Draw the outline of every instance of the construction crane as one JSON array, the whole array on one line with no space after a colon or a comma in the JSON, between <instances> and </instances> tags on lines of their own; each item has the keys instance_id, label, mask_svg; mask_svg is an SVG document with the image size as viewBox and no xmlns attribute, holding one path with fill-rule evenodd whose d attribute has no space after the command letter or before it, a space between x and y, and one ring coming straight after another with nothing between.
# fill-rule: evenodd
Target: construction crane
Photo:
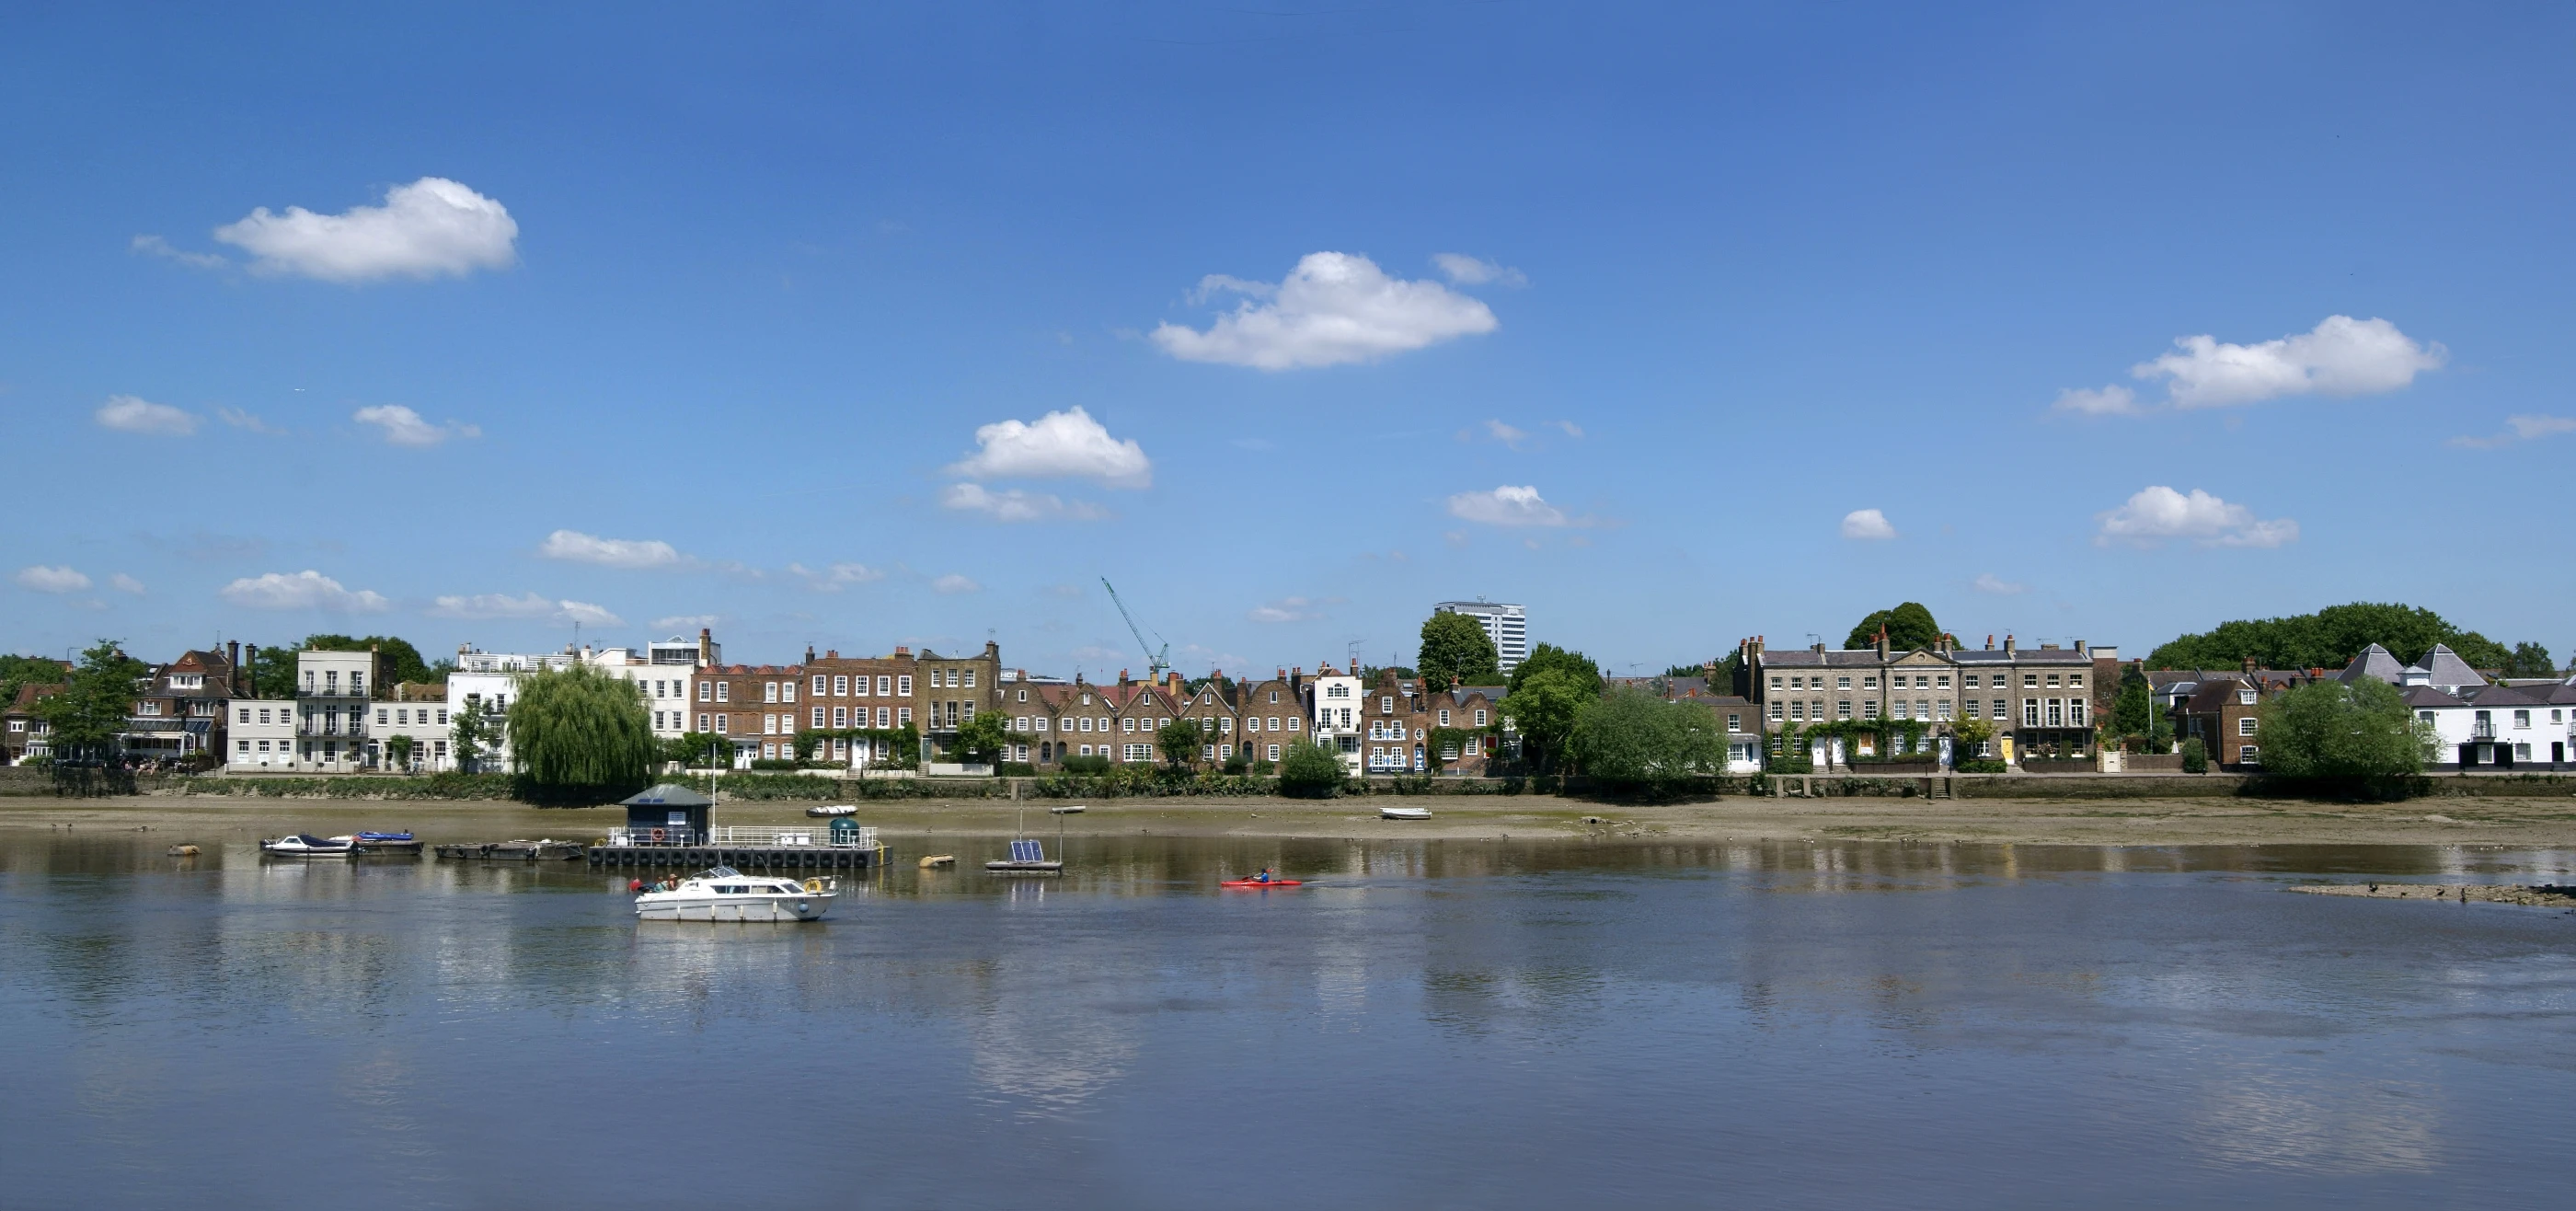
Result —
<instances>
[{"instance_id":1,"label":"construction crane","mask_svg":"<svg viewBox=\"0 0 2576 1211\"><path fill-rule=\"evenodd\" d=\"M1167 641L1159 651L1147 643L1140 629L1118 596L1114 587L1103 577L1102 583L1148 659L1148 680L1159 679L1162 673L1170 667L1167 660L1168 646ZM1162 637L1157 633L1157 640Z\"/></svg>"}]
</instances>

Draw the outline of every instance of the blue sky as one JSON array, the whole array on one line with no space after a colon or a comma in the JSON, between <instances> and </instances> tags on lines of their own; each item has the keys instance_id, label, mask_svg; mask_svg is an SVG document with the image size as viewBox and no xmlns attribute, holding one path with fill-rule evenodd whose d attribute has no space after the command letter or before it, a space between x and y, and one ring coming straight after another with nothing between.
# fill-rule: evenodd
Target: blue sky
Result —
<instances>
[{"instance_id":1,"label":"blue sky","mask_svg":"<svg viewBox=\"0 0 2576 1211\"><path fill-rule=\"evenodd\" d=\"M1001 639L1010 664L1100 677L1144 664L1097 584L1106 575L1189 672L1409 655L1430 602L1476 594L1529 605L1534 633L1625 669L1714 656L1745 634L1837 640L1867 610L1920 599L1954 632L2148 646L2223 619L2395 599L2567 656L2568 543L2554 504L2570 433L2568 11L2541 7L2282 5L1976 8L1200 4L575 9L73 8L13 15L1 40L0 406L15 522L0 533L6 648L47 652L110 634L151 655L224 637L274 644L317 630L400 633L429 652L655 638L711 619L733 660Z\"/></svg>"}]
</instances>

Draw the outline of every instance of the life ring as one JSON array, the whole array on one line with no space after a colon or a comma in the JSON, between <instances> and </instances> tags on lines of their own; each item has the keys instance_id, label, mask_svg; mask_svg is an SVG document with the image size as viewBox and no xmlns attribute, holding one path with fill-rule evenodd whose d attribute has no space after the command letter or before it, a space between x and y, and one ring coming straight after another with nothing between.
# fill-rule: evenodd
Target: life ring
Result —
<instances>
[{"instance_id":1,"label":"life ring","mask_svg":"<svg viewBox=\"0 0 2576 1211\"><path fill-rule=\"evenodd\" d=\"M810 894L820 894L823 889L823 882L818 878L809 878L803 882L803 889Z\"/></svg>"},{"instance_id":2,"label":"life ring","mask_svg":"<svg viewBox=\"0 0 2576 1211\"><path fill-rule=\"evenodd\" d=\"M666 833L664 828L656 827L650 830L650 839L654 842L658 843L666 840Z\"/></svg>"}]
</instances>

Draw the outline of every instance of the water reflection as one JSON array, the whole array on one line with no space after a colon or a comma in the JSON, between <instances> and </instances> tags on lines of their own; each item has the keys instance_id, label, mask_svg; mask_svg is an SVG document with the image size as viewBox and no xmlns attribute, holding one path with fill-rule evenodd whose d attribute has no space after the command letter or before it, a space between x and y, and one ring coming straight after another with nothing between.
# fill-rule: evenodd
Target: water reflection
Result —
<instances>
[{"instance_id":1,"label":"water reflection","mask_svg":"<svg viewBox=\"0 0 2576 1211\"><path fill-rule=\"evenodd\" d=\"M1006 1201L1050 1171L1119 1206L1209 1198L1325 1158L1358 1202L1684 1200L1723 1186L1758 1201L1824 1201L1855 1174L1968 1203L1998 1167L2033 1181L2083 1171L2139 1203L2187 1201L2269 1180L2437 1183L2447 1196L2472 1188L2500 1150L2563 1166L2576 1144L2554 1120L2493 1109L2554 1094L2576 1062L2576 918L2503 906L2439 907L2277 894L2311 873L2514 882L2564 879L2568 854L2445 847L2078 848L1833 842L1629 845L1068 838L1063 879L1009 879L907 866L844 880L840 910L820 926L638 924L617 876L571 863L269 862L240 842L174 861L138 838L0 836L0 1023L27 1055L0 1110L0 1179L57 1192L256 1189L249 1158L282 1146L361 1156L398 1203L494 1204L542 1172L501 1158L529 1138L572 1152L631 1148L628 1102L694 1086L741 1087L828 1105L898 1204ZM751 1154L781 1143L749 1119L692 1124L694 1147ZM848 1170L823 1162L769 1178L783 1194L840 1190ZM1216 882L1268 865L1309 883L1295 890L1223 893ZM1540 1174L1525 1184L1418 1188L1424 1171ZM1145 1198L1116 1177L1141 1165L1155 1174Z\"/></svg>"}]
</instances>

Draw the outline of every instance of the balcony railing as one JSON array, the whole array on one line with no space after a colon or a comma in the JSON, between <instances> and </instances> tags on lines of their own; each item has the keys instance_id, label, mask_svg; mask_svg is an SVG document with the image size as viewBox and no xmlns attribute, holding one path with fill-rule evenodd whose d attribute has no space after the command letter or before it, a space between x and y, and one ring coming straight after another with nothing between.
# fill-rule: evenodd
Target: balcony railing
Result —
<instances>
[{"instance_id":1,"label":"balcony railing","mask_svg":"<svg viewBox=\"0 0 2576 1211\"><path fill-rule=\"evenodd\" d=\"M320 719L299 720L294 734L304 737L315 737L364 739L366 734L362 719L350 718L344 728L339 721L325 717Z\"/></svg>"},{"instance_id":2,"label":"balcony railing","mask_svg":"<svg viewBox=\"0 0 2576 1211\"><path fill-rule=\"evenodd\" d=\"M368 698L368 691L361 685L346 687L326 684L320 687L304 686L297 691L297 697L322 698Z\"/></svg>"},{"instance_id":3,"label":"balcony railing","mask_svg":"<svg viewBox=\"0 0 2576 1211\"><path fill-rule=\"evenodd\" d=\"M686 827L643 828L612 828L608 833L609 847L689 846L694 845L775 848L801 848L874 849L878 847L876 827L863 826L834 833L827 824L799 826L715 826L701 834Z\"/></svg>"},{"instance_id":4,"label":"balcony railing","mask_svg":"<svg viewBox=\"0 0 2576 1211\"><path fill-rule=\"evenodd\" d=\"M2471 738L2477 740L2492 740L2496 738L2497 732L2496 725L2491 721L2474 721L2470 733Z\"/></svg>"}]
</instances>

